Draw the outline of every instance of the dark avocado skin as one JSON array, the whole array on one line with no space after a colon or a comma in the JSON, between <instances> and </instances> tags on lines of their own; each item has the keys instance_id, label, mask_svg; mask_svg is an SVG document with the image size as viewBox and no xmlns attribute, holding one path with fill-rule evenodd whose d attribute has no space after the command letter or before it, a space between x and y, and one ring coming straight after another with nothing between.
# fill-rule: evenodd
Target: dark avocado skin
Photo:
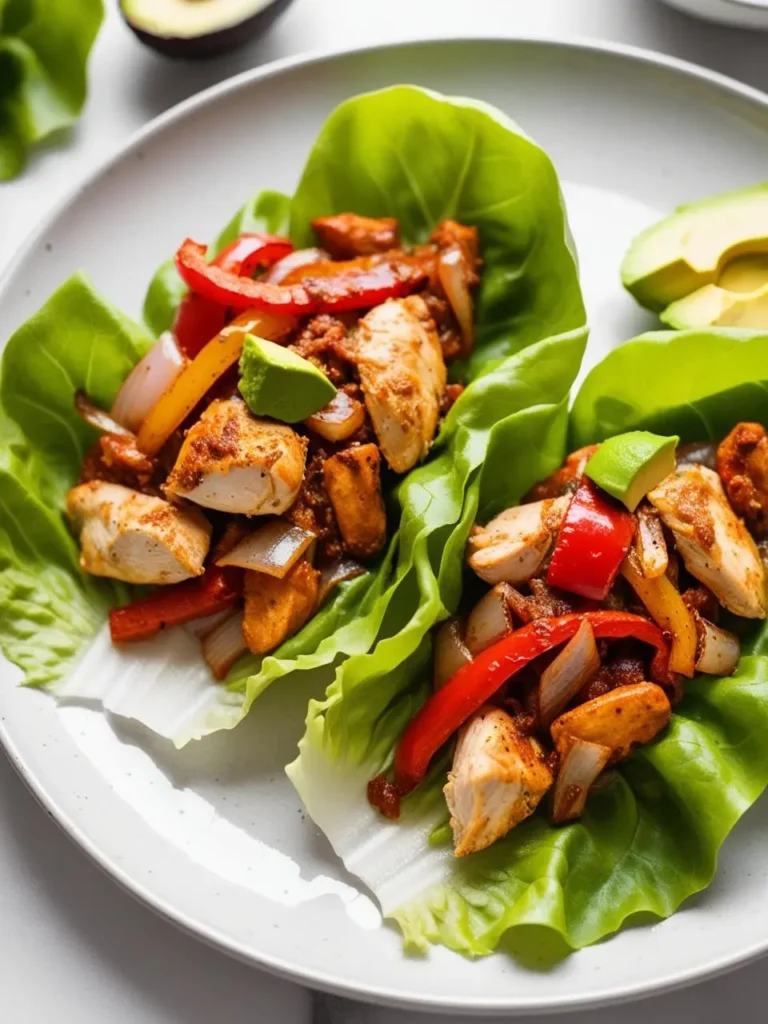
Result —
<instances>
[{"instance_id":1,"label":"dark avocado skin","mask_svg":"<svg viewBox=\"0 0 768 1024\"><path fill-rule=\"evenodd\" d=\"M274 0L268 6L240 23L217 31L215 30L196 37L186 38L167 36L158 36L141 29L130 21L123 12L124 19L136 36L149 47L171 58L192 60L213 58L236 50L266 31L283 12L289 7L293 0Z\"/></svg>"}]
</instances>

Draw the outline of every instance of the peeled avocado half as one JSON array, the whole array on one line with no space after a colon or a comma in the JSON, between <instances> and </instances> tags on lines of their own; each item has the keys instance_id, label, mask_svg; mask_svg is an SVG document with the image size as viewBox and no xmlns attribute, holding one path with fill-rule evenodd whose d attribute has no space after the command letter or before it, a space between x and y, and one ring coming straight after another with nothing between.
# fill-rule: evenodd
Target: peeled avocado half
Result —
<instances>
[{"instance_id":1,"label":"peeled avocado half","mask_svg":"<svg viewBox=\"0 0 768 1024\"><path fill-rule=\"evenodd\" d=\"M193 58L213 57L235 49L266 30L289 5L292 0L120 0L120 7L126 23L143 42L160 52L172 57Z\"/></svg>"},{"instance_id":2,"label":"peeled avocado half","mask_svg":"<svg viewBox=\"0 0 768 1024\"><path fill-rule=\"evenodd\" d=\"M681 207L671 216L649 228L633 241L622 265L622 279L625 286L641 304L659 313L664 322L679 329L713 326L768 327L768 182Z\"/></svg>"}]
</instances>

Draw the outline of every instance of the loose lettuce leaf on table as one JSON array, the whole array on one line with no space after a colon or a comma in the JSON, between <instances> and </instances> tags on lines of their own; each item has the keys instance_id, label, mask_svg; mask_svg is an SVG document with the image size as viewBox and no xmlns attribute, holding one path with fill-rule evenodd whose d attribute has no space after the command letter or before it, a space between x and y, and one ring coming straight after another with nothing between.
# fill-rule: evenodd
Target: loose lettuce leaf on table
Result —
<instances>
[{"instance_id":1,"label":"loose lettuce leaf on table","mask_svg":"<svg viewBox=\"0 0 768 1024\"><path fill-rule=\"evenodd\" d=\"M57 0L53 3L42 0L0 0L0 181L12 178L22 170L31 146L58 130L69 127L80 113L85 101L87 85L86 70L87 59L103 18L103 0Z\"/></svg>"},{"instance_id":2,"label":"loose lettuce leaf on table","mask_svg":"<svg viewBox=\"0 0 768 1024\"><path fill-rule=\"evenodd\" d=\"M554 931L572 948L580 948L614 933L632 915L645 912L665 918L712 880L720 847L733 826L768 784L768 751L763 740L768 728L768 625L752 624L736 674L729 678L701 677L690 685L664 734L605 777L579 822L554 829L542 810L487 851L456 861L449 846L435 847L428 839L447 818L439 770L405 806L401 823L386 822L366 805L365 782L389 762L407 714L426 694L428 650L409 662L383 664L386 710L378 719L379 704L365 692L369 677L351 682L340 673L323 704L312 703L298 760L287 770L314 819L321 825L348 868L363 879L401 929L407 945L421 950L436 942L473 957L492 953L510 928L534 924ZM729 329L643 336L612 352L586 379L576 399L571 418L572 444L592 444L619 430L665 428L691 440L722 437L746 412L768 425L765 390L768 379L768 337ZM500 495L490 502L489 512L498 510ZM494 480L493 465L489 456L487 477ZM381 643L368 658L381 657Z\"/></svg>"}]
</instances>

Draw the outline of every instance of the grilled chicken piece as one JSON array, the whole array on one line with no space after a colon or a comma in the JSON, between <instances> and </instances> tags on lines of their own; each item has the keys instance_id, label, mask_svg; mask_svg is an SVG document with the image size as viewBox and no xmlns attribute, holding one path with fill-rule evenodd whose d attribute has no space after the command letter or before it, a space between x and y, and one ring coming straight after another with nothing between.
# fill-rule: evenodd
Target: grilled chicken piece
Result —
<instances>
[{"instance_id":1,"label":"grilled chicken piece","mask_svg":"<svg viewBox=\"0 0 768 1024\"><path fill-rule=\"evenodd\" d=\"M708 587L728 610L746 618L766 618L766 581L765 570L754 541L729 504L717 473L701 465L687 465L677 469L648 494L648 499L658 509L664 523L673 533L677 548L689 572Z\"/></svg>"},{"instance_id":2,"label":"grilled chicken piece","mask_svg":"<svg viewBox=\"0 0 768 1024\"><path fill-rule=\"evenodd\" d=\"M371 557L380 551L386 540L386 515L380 487L380 455L375 443L350 447L325 460L323 467L324 486L330 499L343 541L350 554L363 559Z\"/></svg>"},{"instance_id":3,"label":"grilled chicken piece","mask_svg":"<svg viewBox=\"0 0 768 1024\"><path fill-rule=\"evenodd\" d=\"M310 618L316 606L319 588L320 573L306 561L300 561L282 580L259 572L245 571L245 604L243 624L243 634L248 647L254 654L263 655L274 649L295 632Z\"/></svg>"},{"instance_id":4,"label":"grilled chicken piece","mask_svg":"<svg viewBox=\"0 0 768 1024\"><path fill-rule=\"evenodd\" d=\"M475 526L468 543L469 565L482 579L492 584L500 582L521 583L531 579L539 569L547 555L561 525L569 504L567 496L513 507L501 513L484 527Z\"/></svg>"},{"instance_id":5,"label":"grilled chicken piece","mask_svg":"<svg viewBox=\"0 0 768 1024\"><path fill-rule=\"evenodd\" d=\"M763 537L768 533L768 434L761 424L748 422L738 423L717 449L717 468L730 502L736 513L744 517L756 536Z\"/></svg>"},{"instance_id":6,"label":"grilled chicken piece","mask_svg":"<svg viewBox=\"0 0 768 1024\"><path fill-rule=\"evenodd\" d=\"M75 529L79 532L81 548L80 565L85 572L137 584L172 584L203 573L203 563L209 548L211 526L198 509L177 507L160 498L144 494L117 484L95 480L72 488L67 497L67 508Z\"/></svg>"},{"instance_id":7,"label":"grilled chicken piece","mask_svg":"<svg viewBox=\"0 0 768 1024\"><path fill-rule=\"evenodd\" d=\"M165 486L167 495L187 498L201 505L229 513L250 515L281 514L295 501L303 480L307 442L286 425L252 416L241 399L233 398L213 401L187 434L177 460Z\"/></svg>"},{"instance_id":8,"label":"grilled chicken piece","mask_svg":"<svg viewBox=\"0 0 768 1024\"><path fill-rule=\"evenodd\" d=\"M398 221L392 218L371 218L351 213L341 214L319 218L312 221L312 226L321 244L334 258L345 259L388 251L400 247Z\"/></svg>"},{"instance_id":9,"label":"grilled chicken piece","mask_svg":"<svg viewBox=\"0 0 768 1024\"><path fill-rule=\"evenodd\" d=\"M446 369L434 323L423 300L416 295L404 299L390 300L375 308L360 320L356 336L356 361L367 408L383 454L390 467L400 474L408 471L427 454L436 430L441 402L446 382Z\"/></svg>"},{"instance_id":10,"label":"grilled chicken piece","mask_svg":"<svg viewBox=\"0 0 768 1024\"><path fill-rule=\"evenodd\" d=\"M535 740L520 733L512 716L498 708L484 707L469 720L460 732L451 770L444 791L451 817L456 856L463 856L486 848L531 814L553 782L553 777L543 758L542 750Z\"/></svg>"},{"instance_id":11,"label":"grilled chicken piece","mask_svg":"<svg viewBox=\"0 0 768 1024\"><path fill-rule=\"evenodd\" d=\"M668 724L671 713L670 701L660 686L645 682L622 686L580 705L557 718L551 726L551 736L562 759L574 740L581 740L611 749L610 761L615 762L625 758L634 746L648 743Z\"/></svg>"}]
</instances>

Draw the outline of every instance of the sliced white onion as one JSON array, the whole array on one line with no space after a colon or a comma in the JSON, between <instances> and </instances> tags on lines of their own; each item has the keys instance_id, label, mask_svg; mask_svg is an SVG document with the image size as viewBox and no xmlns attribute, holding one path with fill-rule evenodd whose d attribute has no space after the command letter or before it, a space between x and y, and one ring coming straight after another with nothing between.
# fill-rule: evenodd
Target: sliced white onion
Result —
<instances>
[{"instance_id":1,"label":"sliced white onion","mask_svg":"<svg viewBox=\"0 0 768 1024\"><path fill-rule=\"evenodd\" d=\"M465 257L459 245L452 245L441 253L438 262L438 275L442 288L458 322L462 338L462 356L470 355L474 345L474 314L472 297L466 279Z\"/></svg>"},{"instance_id":2,"label":"sliced white onion","mask_svg":"<svg viewBox=\"0 0 768 1024\"><path fill-rule=\"evenodd\" d=\"M716 626L700 616L695 615L698 640L696 661L695 666L697 671L711 675L724 676L731 675L736 669L740 655L740 646L738 637L732 633Z\"/></svg>"},{"instance_id":3,"label":"sliced white onion","mask_svg":"<svg viewBox=\"0 0 768 1024\"><path fill-rule=\"evenodd\" d=\"M232 666L247 650L242 628L243 616L243 610L239 609L228 614L211 630L204 635L201 642L203 657L217 680L223 680Z\"/></svg>"},{"instance_id":4,"label":"sliced white onion","mask_svg":"<svg viewBox=\"0 0 768 1024\"><path fill-rule=\"evenodd\" d=\"M553 820L557 823L573 820L582 814L590 788L606 765L611 755L610 748L580 739L574 739L561 763L554 790L553 805Z\"/></svg>"},{"instance_id":5,"label":"sliced white onion","mask_svg":"<svg viewBox=\"0 0 768 1024\"><path fill-rule=\"evenodd\" d=\"M308 248L293 252L276 262L261 280L279 285L291 272L307 265L330 259L330 255L322 249L316 248Z\"/></svg>"},{"instance_id":6,"label":"sliced white onion","mask_svg":"<svg viewBox=\"0 0 768 1024\"><path fill-rule=\"evenodd\" d=\"M440 627L435 637L433 652L433 688L437 690L447 683L462 667L473 660L472 655L464 642L462 634L462 622L458 619L451 619Z\"/></svg>"},{"instance_id":7,"label":"sliced white onion","mask_svg":"<svg viewBox=\"0 0 768 1024\"><path fill-rule=\"evenodd\" d=\"M119 423L103 410L93 404L82 391L77 391L75 395L75 406L78 413L84 421L97 430L103 433L114 434L124 437L134 439L135 435Z\"/></svg>"},{"instance_id":8,"label":"sliced white onion","mask_svg":"<svg viewBox=\"0 0 768 1024\"><path fill-rule=\"evenodd\" d=\"M183 369L186 361L178 346L174 337L170 332L165 332L158 339L152 348L133 369L124 382L111 409L111 416L129 430L137 431L151 409Z\"/></svg>"},{"instance_id":9,"label":"sliced white onion","mask_svg":"<svg viewBox=\"0 0 768 1024\"><path fill-rule=\"evenodd\" d=\"M477 603L468 617L465 644L473 657L513 630L513 623L507 600L507 584L499 583Z\"/></svg>"},{"instance_id":10,"label":"sliced white onion","mask_svg":"<svg viewBox=\"0 0 768 1024\"><path fill-rule=\"evenodd\" d=\"M322 570L319 585L318 598L317 602L318 606L323 602L332 589L341 583L355 578L364 574L367 570L357 562L350 558L343 558L336 561L329 566Z\"/></svg>"},{"instance_id":11,"label":"sliced white onion","mask_svg":"<svg viewBox=\"0 0 768 1024\"><path fill-rule=\"evenodd\" d=\"M592 627L585 618L573 637L542 674L539 686L539 716L543 726L548 727L577 693L599 669L601 664Z\"/></svg>"},{"instance_id":12,"label":"sliced white onion","mask_svg":"<svg viewBox=\"0 0 768 1024\"><path fill-rule=\"evenodd\" d=\"M315 533L301 528L281 519L275 519L247 536L216 561L218 566L235 566L267 574L280 579L284 578L290 570L305 552L316 537Z\"/></svg>"},{"instance_id":13,"label":"sliced white onion","mask_svg":"<svg viewBox=\"0 0 768 1024\"><path fill-rule=\"evenodd\" d=\"M636 545L642 573L647 578L652 579L662 575L666 572L669 561L668 551L660 520L656 514L645 506L641 506L637 511L638 532Z\"/></svg>"},{"instance_id":14,"label":"sliced white onion","mask_svg":"<svg viewBox=\"0 0 768 1024\"><path fill-rule=\"evenodd\" d=\"M305 420L305 425L326 440L336 443L346 440L362 427L365 421L365 410L363 404L342 391L338 391L330 403Z\"/></svg>"}]
</instances>

